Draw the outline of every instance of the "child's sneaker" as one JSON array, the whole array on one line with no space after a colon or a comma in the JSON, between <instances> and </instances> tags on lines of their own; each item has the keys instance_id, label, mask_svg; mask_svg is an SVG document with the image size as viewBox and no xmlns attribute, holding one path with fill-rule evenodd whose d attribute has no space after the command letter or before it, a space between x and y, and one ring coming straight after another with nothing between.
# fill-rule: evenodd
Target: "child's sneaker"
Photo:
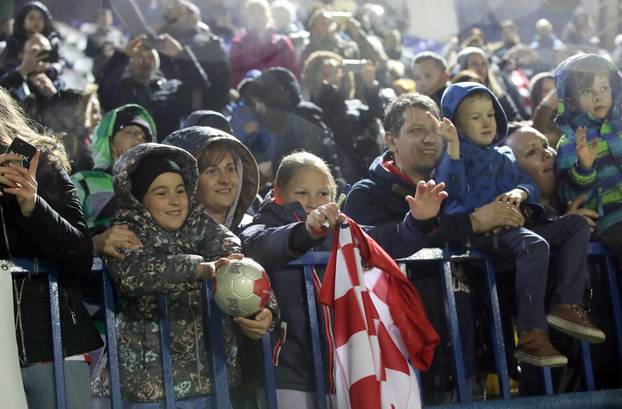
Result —
<instances>
[{"instance_id":1,"label":"child's sneaker","mask_svg":"<svg viewBox=\"0 0 622 409\"><path fill-rule=\"evenodd\" d=\"M582 306L575 304L560 304L553 306L546 317L550 326L577 339L586 341L592 343L600 343L604 341L606 337L604 332L594 326L588 319Z\"/></svg>"},{"instance_id":2,"label":"child's sneaker","mask_svg":"<svg viewBox=\"0 0 622 409\"><path fill-rule=\"evenodd\" d=\"M547 333L540 329L532 329L522 333L519 338L517 348L513 356L520 362L524 362L535 366L544 367L554 367L565 366L568 362L567 357L558 352L550 342Z\"/></svg>"}]
</instances>

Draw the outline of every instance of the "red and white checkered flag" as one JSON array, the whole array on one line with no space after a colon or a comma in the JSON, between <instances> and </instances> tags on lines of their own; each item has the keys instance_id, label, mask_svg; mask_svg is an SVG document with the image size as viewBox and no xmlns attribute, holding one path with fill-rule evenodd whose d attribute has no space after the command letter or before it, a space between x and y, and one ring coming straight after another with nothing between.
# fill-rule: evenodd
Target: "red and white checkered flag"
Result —
<instances>
[{"instance_id":1,"label":"red and white checkered flag","mask_svg":"<svg viewBox=\"0 0 622 409\"><path fill-rule=\"evenodd\" d=\"M349 219L336 233L330 258L319 295L319 301L334 308L335 373L337 408L343 409L413 409L421 407L419 388L413 365L421 369L427 369L431 363L438 336L428 321L417 292L388 254Z\"/></svg>"}]
</instances>

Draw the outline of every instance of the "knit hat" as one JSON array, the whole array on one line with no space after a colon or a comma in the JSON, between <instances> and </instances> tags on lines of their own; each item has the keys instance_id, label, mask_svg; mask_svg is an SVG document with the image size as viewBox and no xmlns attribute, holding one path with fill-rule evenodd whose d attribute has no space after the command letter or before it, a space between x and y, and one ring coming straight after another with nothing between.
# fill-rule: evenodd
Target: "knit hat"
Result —
<instances>
[{"instance_id":1,"label":"knit hat","mask_svg":"<svg viewBox=\"0 0 622 409\"><path fill-rule=\"evenodd\" d=\"M119 111L117 115L113 129L112 136L114 139L114 135L123 128L127 126L133 125L138 126L142 130L145 135L145 141L149 142L153 140L153 136L150 131L150 127L148 122L140 116L138 114L135 110L127 110Z\"/></svg>"},{"instance_id":2,"label":"knit hat","mask_svg":"<svg viewBox=\"0 0 622 409\"><path fill-rule=\"evenodd\" d=\"M183 176L181 172L181 167L174 161L165 156L154 156L142 161L130 176L132 187L132 193L141 203L143 199L153 181L160 175L164 173L175 173Z\"/></svg>"}]
</instances>

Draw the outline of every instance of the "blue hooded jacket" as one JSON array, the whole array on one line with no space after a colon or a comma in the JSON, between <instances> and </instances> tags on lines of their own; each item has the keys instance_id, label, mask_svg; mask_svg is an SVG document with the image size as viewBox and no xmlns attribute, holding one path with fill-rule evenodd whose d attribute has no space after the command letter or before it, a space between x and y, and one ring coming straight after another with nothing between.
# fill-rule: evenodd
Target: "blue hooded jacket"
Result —
<instances>
[{"instance_id":1,"label":"blue hooded jacket","mask_svg":"<svg viewBox=\"0 0 622 409\"><path fill-rule=\"evenodd\" d=\"M507 135L507 120L504 112L498 100L490 90L481 84L472 82L463 82L450 85L445 91L441 100L441 107L443 115L452 121L458 129L460 141L460 159L453 160L445 153L436 171L436 182L445 182L449 197L445 200L444 211L447 214L470 212L483 205L492 202L498 196L513 189L518 188L525 190L530 201L537 201L540 193L531 178L521 171L517 166L515 157L509 147L496 145ZM494 107L497 126L497 135L490 145L483 147L475 144L466 136L460 132L460 128L456 122L456 113L459 105L467 97L474 94L484 94L490 96Z\"/></svg>"}]
</instances>

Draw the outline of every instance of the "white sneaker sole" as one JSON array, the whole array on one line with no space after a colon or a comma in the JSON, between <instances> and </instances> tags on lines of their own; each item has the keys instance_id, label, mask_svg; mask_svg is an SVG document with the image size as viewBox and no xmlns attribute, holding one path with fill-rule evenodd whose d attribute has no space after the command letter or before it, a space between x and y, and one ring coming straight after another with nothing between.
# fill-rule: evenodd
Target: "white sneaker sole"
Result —
<instances>
[{"instance_id":1,"label":"white sneaker sole","mask_svg":"<svg viewBox=\"0 0 622 409\"><path fill-rule=\"evenodd\" d=\"M569 360L563 355L556 356L545 358L534 356L521 351L516 351L513 356L520 362L524 362L531 365L541 367L559 367L566 366Z\"/></svg>"},{"instance_id":2,"label":"white sneaker sole","mask_svg":"<svg viewBox=\"0 0 622 409\"><path fill-rule=\"evenodd\" d=\"M578 325L553 315L547 315L546 318L549 325L557 330L575 338L591 343L603 343L606 337L604 333L600 330Z\"/></svg>"}]
</instances>

